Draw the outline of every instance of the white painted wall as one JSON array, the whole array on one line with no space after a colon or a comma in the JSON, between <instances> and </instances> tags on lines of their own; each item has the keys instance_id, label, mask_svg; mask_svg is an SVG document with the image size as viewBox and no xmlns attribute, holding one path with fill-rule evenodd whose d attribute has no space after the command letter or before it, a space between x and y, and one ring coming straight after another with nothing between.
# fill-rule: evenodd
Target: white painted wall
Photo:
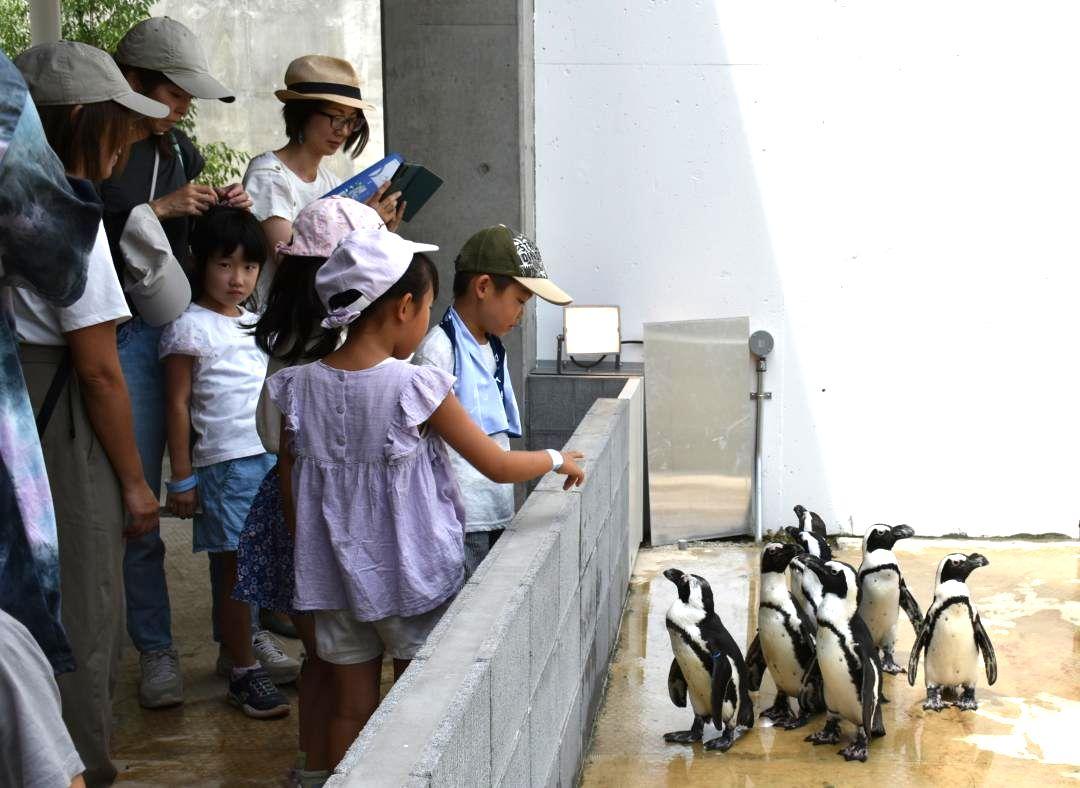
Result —
<instances>
[{"instance_id":1,"label":"white painted wall","mask_svg":"<svg viewBox=\"0 0 1080 788\"><path fill-rule=\"evenodd\" d=\"M159 0L152 13L170 16L197 32L207 53L212 72L238 97L232 105L214 101L199 101L197 129L203 142L223 141L251 155L282 147L286 142L280 104L273 91L284 87L284 73L290 61L304 54L324 54L343 58L352 63L360 75L362 95L376 106L375 113L367 113L371 131L369 143L357 161L341 153L326 161L330 169L345 178L384 156L380 3L338 0Z\"/></svg>"},{"instance_id":2,"label":"white painted wall","mask_svg":"<svg viewBox=\"0 0 1080 788\"><path fill-rule=\"evenodd\" d=\"M791 506L801 502L820 512L833 527L860 532L871 522L908 522L921 534L1077 533L1080 420L1075 301L1080 293L1080 102L1076 102L1078 5L1067 2L925 2L854 3L817 0L706 2L651 0L536 0L537 239L555 279L580 302L621 304L625 338L639 339L644 321L750 315L752 329L768 329L778 340L767 377L766 527L792 522ZM538 307L538 356L551 359L562 318L557 308Z\"/></svg>"}]
</instances>

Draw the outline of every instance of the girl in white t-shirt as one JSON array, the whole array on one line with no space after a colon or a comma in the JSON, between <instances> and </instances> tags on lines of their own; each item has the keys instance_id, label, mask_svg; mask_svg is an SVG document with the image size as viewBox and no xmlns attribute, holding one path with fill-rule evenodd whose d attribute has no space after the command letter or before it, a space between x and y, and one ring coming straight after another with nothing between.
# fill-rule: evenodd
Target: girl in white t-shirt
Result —
<instances>
[{"instance_id":1,"label":"girl in white t-shirt","mask_svg":"<svg viewBox=\"0 0 1080 788\"><path fill-rule=\"evenodd\" d=\"M288 714L289 704L254 657L249 606L230 597L236 578L236 545L258 486L277 458L265 452L255 426L255 413L266 372L267 354L257 347L252 330L258 316L247 309L267 253L266 239L258 220L244 209L215 207L197 221L190 238L194 260L193 304L164 330L158 352L164 361L166 389L166 421L172 477L168 485L168 506L178 517L194 517L193 550L208 552L219 582L216 612L223 646L233 665L227 698L251 717L266 718Z\"/></svg>"}]
</instances>

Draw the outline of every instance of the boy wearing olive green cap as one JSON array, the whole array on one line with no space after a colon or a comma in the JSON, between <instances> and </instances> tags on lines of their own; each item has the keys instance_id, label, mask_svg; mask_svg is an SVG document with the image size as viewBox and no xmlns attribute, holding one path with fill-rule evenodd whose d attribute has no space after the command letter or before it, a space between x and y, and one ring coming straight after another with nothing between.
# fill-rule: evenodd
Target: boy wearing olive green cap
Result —
<instances>
[{"instance_id":1,"label":"boy wearing olive green cap","mask_svg":"<svg viewBox=\"0 0 1080 788\"><path fill-rule=\"evenodd\" d=\"M507 369L506 351L500 339L518 324L525 307L534 294L556 305L567 305L572 299L549 279L538 249L528 237L501 224L479 231L466 241L455 262L454 302L439 325L431 329L412 358L415 363L438 367L455 376L454 392L475 422L505 450L510 451L510 439L522 436L519 409ZM467 576L472 574L514 516L514 485L492 483L449 447L450 461L457 475L465 508L465 555Z\"/></svg>"}]
</instances>

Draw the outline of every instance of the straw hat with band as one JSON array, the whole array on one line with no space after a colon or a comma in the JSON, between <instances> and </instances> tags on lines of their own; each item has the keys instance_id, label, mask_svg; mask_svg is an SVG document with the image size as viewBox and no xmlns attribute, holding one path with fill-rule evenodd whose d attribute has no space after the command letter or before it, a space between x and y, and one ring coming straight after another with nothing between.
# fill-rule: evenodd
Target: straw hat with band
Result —
<instances>
[{"instance_id":1,"label":"straw hat with band","mask_svg":"<svg viewBox=\"0 0 1080 788\"><path fill-rule=\"evenodd\" d=\"M161 72L179 87L196 98L205 99L216 99L228 103L236 100L232 92L211 75L205 53L195 34L183 24L167 17L155 17L143 21L133 26L118 44L114 59L121 64Z\"/></svg>"},{"instance_id":2,"label":"straw hat with band","mask_svg":"<svg viewBox=\"0 0 1080 788\"><path fill-rule=\"evenodd\" d=\"M510 277L539 297L553 304L563 306L572 302L572 298L549 279L538 248L527 236L504 225L497 225L477 232L465 242L455 262L455 271L463 272L506 275Z\"/></svg>"},{"instance_id":3,"label":"straw hat with band","mask_svg":"<svg viewBox=\"0 0 1080 788\"><path fill-rule=\"evenodd\" d=\"M282 102L298 100L311 100L331 102L368 111L375 110L374 105L362 99L359 78L351 63L343 59L322 55L306 55L292 60L285 73L285 89L275 91L275 96Z\"/></svg>"}]
</instances>

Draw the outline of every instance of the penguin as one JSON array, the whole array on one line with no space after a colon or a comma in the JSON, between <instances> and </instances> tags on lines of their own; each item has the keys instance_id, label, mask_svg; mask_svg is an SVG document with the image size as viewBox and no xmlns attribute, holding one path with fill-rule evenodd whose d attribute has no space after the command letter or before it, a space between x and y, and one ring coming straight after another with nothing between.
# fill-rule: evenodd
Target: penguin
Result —
<instances>
[{"instance_id":1,"label":"penguin","mask_svg":"<svg viewBox=\"0 0 1080 788\"><path fill-rule=\"evenodd\" d=\"M690 730L665 733L664 740L670 743L690 743L702 740L704 723L711 720L721 734L705 743L705 749L726 752L743 733L754 725L754 713L748 686L746 665L739 647L714 611L711 587L704 578L671 568L663 573L678 589L678 597L667 611L666 622L674 654L668 677L669 696L676 707L685 708L688 696L695 716Z\"/></svg>"},{"instance_id":2,"label":"penguin","mask_svg":"<svg viewBox=\"0 0 1080 788\"><path fill-rule=\"evenodd\" d=\"M809 511L803 505L795 505L794 510L799 522L798 529L806 531L810 531L823 539L827 538L827 530L824 521L817 513Z\"/></svg>"},{"instance_id":3,"label":"penguin","mask_svg":"<svg viewBox=\"0 0 1080 788\"><path fill-rule=\"evenodd\" d=\"M796 545L772 542L764 547L761 557L760 600L758 610L758 631L747 653L750 690L758 690L767 665L777 689L775 704L760 715L789 730L803 726L809 721L811 714L823 710L820 672L815 663L816 621L807 616L788 588L784 571L799 549Z\"/></svg>"},{"instance_id":4,"label":"penguin","mask_svg":"<svg viewBox=\"0 0 1080 788\"><path fill-rule=\"evenodd\" d=\"M925 680L927 696L922 708L939 712L948 705L942 699L942 690L951 688L956 694L954 705L962 710L978 709L975 692L978 675L978 658L981 651L989 686L997 680L997 662L992 644L982 624L966 582L968 575L976 569L990 564L985 557L977 553L970 554L954 553L942 558L937 570L934 600L930 607L910 655L907 680L911 686L915 684L920 652L926 650L926 675Z\"/></svg>"},{"instance_id":5,"label":"penguin","mask_svg":"<svg viewBox=\"0 0 1080 788\"><path fill-rule=\"evenodd\" d=\"M858 611L858 578L853 566L835 560L824 562L812 557L804 557L805 564L821 581L823 594L821 603L818 607L816 640L817 660L824 686L824 699L828 717L825 727L804 739L816 745L838 743L840 736L840 720L845 719L856 725L856 735L852 742L838 753L848 760L867 761L871 736L885 736L885 730L881 708L883 675L876 648L869 630Z\"/></svg>"},{"instance_id":6,"label":"penguin","mask_svg":"<svg viewBox=\"0 0 1080 788\"><path fill-rule=\"evenodd\" d=\"M791 591L797 602L806 613L811 622L816 621L816 605L820 599L821 593L820 583L814 574L806 570L800 555L796 555L789 564L789 572L791 579ZM794 526L788 526L784 530L801 549L802 553L816 557L823 561L833 560L832 550L827 540L810 531L802 530Z\"/></svg>"},{"instance_id":7,"label":"penguin","mask_svg":"<svg viewBox=\"0 0 1080 788\"><path fill-rule=\"evenodd\" d=\"M893 657L897 631L897 621L900 607L906 612L917 636L922 622L922 615L918 604L908 589L892 549L897 540L914 536L914 530L906 525L890 526L876 523L867 529L863 543L863 557L858 576L861 593L859 612L869 628L876 646L882 650L882 667L885 672L895 674L905 672Z\"/></svg>"}]
</instances>

